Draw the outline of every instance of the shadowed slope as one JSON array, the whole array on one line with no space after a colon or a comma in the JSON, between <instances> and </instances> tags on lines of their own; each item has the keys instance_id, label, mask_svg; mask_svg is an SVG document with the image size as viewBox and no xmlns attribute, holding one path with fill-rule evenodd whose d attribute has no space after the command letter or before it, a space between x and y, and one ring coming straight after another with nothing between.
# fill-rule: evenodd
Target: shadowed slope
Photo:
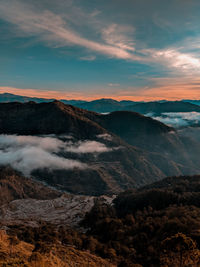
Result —
<instances>
[{"instance_id":1,"label":"shadowed slope","mask_svg":"<svg viewBox=\"0 0 200 267\"><path fill-rule=\"evenodd\" d=\"M162 123L134 112L126 112L120 111L104 115L84 110L68 105L66 105L58 101L48 103L42 103L38 104L31 102L22 104L20 103L6 103L0 104L0 133L32 135L35 134L57 134L72 135L76 141L83 140L94 140L102 143L110 149L106 152L97 154L93 153L61 153L62 157L81 161L82 162L88 164L89 168L84 169L60 170L50 171L47 169L41 169L34 172L33 175L60 189L69 191L73 193L98 195L108 193L116 193L122 190L143 185L160 179L166 176L186 174L192 174L200 172L198 157L195 156L200 152L200 146L186 139L180 138L173 128L167 126ZM195 151L195 155L191 156L191 151Z\"/></svg>"},{"instance_id":2,"label":"shadowed slope","mask_svg":"<svg viewBox=\"0 0 200 267\"><path fill-rule=\"evenodd\" d=\"M41 183L37 182L25 177L18 172L15 171L9 167L1 167L0 170L0 205L4 204L16 199L32 198L39 199L52 199L60 196L62 194L57 191L52 189L51 189L46 186L42 185Z\"/></svg>"}]
</instances>

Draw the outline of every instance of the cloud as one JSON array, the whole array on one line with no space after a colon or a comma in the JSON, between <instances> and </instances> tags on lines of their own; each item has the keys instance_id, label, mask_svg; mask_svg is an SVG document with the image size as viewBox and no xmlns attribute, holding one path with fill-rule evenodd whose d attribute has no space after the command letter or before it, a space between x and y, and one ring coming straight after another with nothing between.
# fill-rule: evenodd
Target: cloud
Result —
<instances>
[{"instance_id":1,"label":"cloud","mask_svg":"<svg viewBox=\"0 0 200 267\"><path fill-rule=\"evenodd\" d=\"M158 63L164 65L165 67L172 68L179 70L181 72L188 72L188 70L195 72L199 72L200 68L200 61L197 55L191 53L183 52L178 48L174 47L170 48L168 48L160 50L150 49L142 50L141 52L148 57L147 62L148 60L151 62Z\"/></svg>"},{"instance_id":2,"label":"cloud","mask_svg":"<svg viewBox=\"0 0 200 267\"><path fill-rule=\"evenodd\" d=\"M192 97L198 98L200 90L193 87L192 79L199 78L200 64L200 41L199 34L190 35L189 21L185 21L184 12L189 12L188 7L190 1L184 1L184 5L180 0L175 3L166 3L165 8L156 2L152 5L152 1L142 1L147 8L145 10L141 9L141 1L130 1L122 4L121 1L110 1L104 5L95 1L94 5L89 5L87 0L83 6L82 1L44 0L40 1L24 0L0 0L0 18L7 30L5 36L10 36L10 30L13 37L27 37L28 42L38 43L55 48L61 47L58 52L76 55L79 60L92 61L98 58L98 54L111 58L122 59L128 61L127 69L123 67L118 68L120 86L114 80L109 83L106 76L101 78L95 84L87 83L87 77L81 85L73 81L77 86L70 88L60 82L56 87L64 86L56 91L48 91L37 89L22 89L8 88L10 92L14 91L24 94L44 97L48 98L48 93L53 98L61 98L90 99L106 97L124 98L138 100L173 99L188 98L191 93ZM20 82L9 79L13 87ZM169 78L167 83L163 80L161 81L162 76ZM37 85L43 87L44 83L36 81ZM197 12L198 8L194 9L190 15ZM185 75L190 76L187 82L185 79ZM186 81L181 89L182 80ZM157 26L161 26L162 31L158 30ZM184 34L180 34L179 30L183 30ZM11 40L14 46L16 41ZM198 22L198 16L194 21ZM76 47L75 51L70 47ZM181 25L177 26L178 20ZM134 66L130 65L131 60Z\"/></svg>"},{"instance_id":3,"label":"cloud","mask_svg":"<svg viewBox=\"0 0 200 267\"><path fill-rule=\"evenodd\" d=\"M18 29L29 36L35 36L44 41L54 46L55 47L72 45L84 47L85 48L107 56L122 59L128 59L137 60L140 58L130 52L127 50L131 50L129 46L127 46L120 41L115 44L107 39L107 43L99 42L91 40L87 38L83 37L77 32L71 28L63 16L53 13L52 11L46 10L38 12L34 8L22 1L13 0L9 1L3 0L0 4L0 18L4 20L17 26ZM115 29L115 36L117 36L117 33Z\"/></svg>"},{"instance_id":4,"label":"cloud","mask_svg":"<svg viewBox=\"0 0 200 267\"><path fill-rule=\"evenodd\" d=\"M21 136L9 135L0 135L0 164L5 165L10 164L13 168L22 172L26 175L30 175L33 170L44 168L47 168L51 170L60 169L67 169L80 168L82 169L87 168L87 165L75 160L67 159L61 157L53 153L60 149L61 141L54 138L46 137Z\"/></svg>"},{"instance_id":5,"label":"cloud","mask_svg":"<svg viewBox=\"0 0 200 267\"><path fill-rule=\"evenodd\" d=\"M196 121L196 122L200 121L200 113L198 112L170 112L172 113L166 112L168 113L163 113L163 115L168 116L172 118L181 118L185 120L192 121Z\"/></svg>"},{"instance_id":6,"label":"cloud","mask_svg":"<svg viewBox=\"0 0 200 267\"><path fill-rule=\"evenodd\" d=\"M113 140L112 139L112 136L109 134L104 133L106 134L101 134L97 135L97 138L103 139L109 141Z\"/></svg>"},{"instance_id":7,"label":"cloud","mask_svg":"<svg viewBox=\"0 0 200 267\"><path fill-rule=\"evenodd\" d=\"M128 50L131 51L135 51L134 45L135 45L134 41L133 41L132 37L134 30L135 29L131 26L124 25L126 26L116 24L112 24L107 27L103 29L102 30L102 38L106 43L110 45L114 45L122 49Z\"/></svg>"},{"instance_id":8,"label":"cloud","mask_svg":"<svg viewBox=\"0 0 200 267\"><path fill-rule=\"evenodd\" d=\"M101 16L101 20L96 18L103 12L97 9L90 11L83 12L83 7L74 5L73 1L68 2L60 1L56 7L51 8L52 3L47 6L43 4L31 5L31 1L19 0L2 0L0 3L0 18L15 26L15 35L17 31L21 35L29 36L34 36L39 40L53 47L79 46L91 51L113 58L136 61L147 64L155 63L165 65L165 67L176 68L181 71L185 71L189 69L200 70L200 62L197 54L184 52L182 47L173 46L163 49L148 48L144 49L145 43L141 47L141 42L133 38L135 34L136 30L134 26L129 24L121 24L116 22L112 23L110 19ZM86 55L79 58L83 60L95 60L95 55ZM188 39L185 44L188 49ZM195 40L192 45L196 45Z\"/></svg>"},{"instance_id":9,"label":"cloud","mask_svg":"<svg viewBox=\"0 0 200 267\"><path fill-rule=\"evenodd\" d=\"M190 69L199 71L200 67L200 60L191 54L187 53L182 53L173 49L166 49L168 50L159 51L154 54L154 57L160 57L165 59L172 67L181 69L182 70L190 70Z\"/></svg>"},{"instance_id":10,"label":"cloud","mask_svg":"<svg viewBox=\"0 0 200 267\"><path fill-rule=\"evenodd\" d=\"M26 175L30 175L33 170L44 168L47 168L51 170L60 169L65 169L65 170L77 168L84 169L89 167L85 164L77 160L73 160L68 158L64 158L62 152L69 152L81 154L84 153L102 153L111 151L112 149L107 147L102 143L94 141L84 141L72 142L73 139L69 141L69 136L60 136L60 139L53 135L49 136L28 136L6 135L0 135L0 165L5 165L9 164L14 168L22 172Z\"/></svg>"},{"instance_id":11,"label":"cloud","mask_svg":"<svg viewBox=\"0 0 200 267\"><path fill-rule=\"evenodd\" d=\"M91 56L93 55L89 56L85 56L79 58L82 60L87 61L94 61L96 58L96 56Z\"/></svg>"},{"instance_id":12,"label":"cloud","mask_svg":"<svg viewBox=\"0 0 200 267\"><path fill-rule=\"evenodd\" d=\"M109 83L108 86L111 87L117 87L121 85L118 83Z\"/></svg>"},{"instance_id":13,"label":"cloud","mask_svg":"<svg viewBox=\"0 0 200 267\"><path fill-rule=\"evenodd\" d=\"M133 99L139 101L152 101L165 99L167 100L171 100L194 99L200 99L200 81L199 76L195 76L186 74L180 74L175 77L151 77L147 78L146 82L149 83L148 86L143 87L129 87L121 92L122 98Z\"/></svg>"},{"instance_id":14,"label":"cloud","mask_svg":"<svg viewBox=\"0 0 200 267\"><path fill-rule=\"evenodd\" d=\"M39 147L43 150L45 150L49 152L57 152L62 148L63 144L64 143L60 140L56 138L50 137L45 136L45 137L30 136L26 136L6 135L0 135L0 147L1 149L5 147L4 146L10 147L14 147L18 148L26 146L35 147Z\"/></svg>"},{"instance_id":15,"label":"cloud","mask_svg":"<svg viewBox=\"0 0 200 267\"><path fill-rule=\"evenodd\" d=\"M102 143L94 141L79 141L79 142L70 146L67 146L65 150L69 152L78 153L102 153L112 151L112 148L109 148L107 147Z\"/></svg>"},{"instance_id":16,"label":"cloud","mask_svg":"<svg viewBox=\"0 0 200 267\"><path fill-rule=\"evenodd\" d=\"M186 127L188 128L183 128L178 130L178 133L183 136L186 136L193 139L193 140L197 140L195 141L200 142L200 127Z\"/></svg>"},{"instance_id":17,"label":"cloud","mask_svg":"<svg viewBox=\"0 0 200 267\"><path fill-rule=\"evenodd\" d=\"M166 113L162 113L161 116L156 116L152 113L145 114L147 115L145 116L149 116L170 126L176 127L177 128L185 126L194 125L198 125L200 122L200 113L198 112L170 112Z\"/></svg>"},{"instance_id":18,"label":"cloud","mask_svg":"<svg viewBox=\"0 0 200 267\"><path fill-rule=\"evenodd\" d=\"M168 125L171 126L178 128L184 126L188 126L189 124L188 122L181 118L177 118L173 117L175 118L168 117L156 116L157 117L152 117L156 120L163 122L163 123Z\"/></svg>"}]
</instances>

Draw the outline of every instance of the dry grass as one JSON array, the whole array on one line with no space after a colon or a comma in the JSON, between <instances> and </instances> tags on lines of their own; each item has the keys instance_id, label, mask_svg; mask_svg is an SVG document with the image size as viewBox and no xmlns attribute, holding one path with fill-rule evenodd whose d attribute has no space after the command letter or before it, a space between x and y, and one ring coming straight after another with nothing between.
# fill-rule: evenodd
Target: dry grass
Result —
<instances>
[{"instance_id":1,"label":"dry grass","mask_svg":"<svg viewBox=\"0 0 200 267\"><path fill-rule=\"evenodd\" d=\"M89 253L84 251L80 251L72 247L66 247L59 244L55 244L47 247L47 251L43 253L33 252L34 246L28 243L20 241L17 239L15 239L12 245L9 237L4 230L0 230L0 267L57 267L55 266L62 267L114 267L114 265L100 258Z\"/></svg>"}]
</instances>

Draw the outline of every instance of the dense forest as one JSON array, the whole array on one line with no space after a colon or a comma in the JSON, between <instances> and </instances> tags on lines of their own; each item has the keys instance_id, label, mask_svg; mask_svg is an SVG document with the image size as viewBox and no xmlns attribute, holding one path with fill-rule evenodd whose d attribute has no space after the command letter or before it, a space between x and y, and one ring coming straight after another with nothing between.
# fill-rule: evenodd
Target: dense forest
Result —
<instances>
[{"instance_id":1,"label":"dense forest","mask_svg":"<svg viewBox=\"0 0 200 267\"><path fill-rule=\"evenodd\" d=\"M66 226L56 226L41 222L40 226L36 228L29 226L11 226L9 233L12 237L16 236L20 240L33 244L35 247L34 252L43 253L47 250L51 250L51 245L57 243L67 246L72 246L79 250L88 251L108 260L109 262L121 267L138 266L199 266L200 260L200 176L194 176L192 177L174 177L168 178L137 190L132 190L121 193L114 200L112 204L107 204L98 200L91 211L86 214L85 218L80 225L86 229L84 233L79 230L73 230Z\"/></svg>"}]
</instances>

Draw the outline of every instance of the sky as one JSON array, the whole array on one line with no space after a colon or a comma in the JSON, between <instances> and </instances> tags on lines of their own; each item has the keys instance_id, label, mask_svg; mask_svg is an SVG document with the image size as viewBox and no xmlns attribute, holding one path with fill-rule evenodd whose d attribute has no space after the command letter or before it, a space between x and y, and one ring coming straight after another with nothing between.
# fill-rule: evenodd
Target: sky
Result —
<instances>
[{"instance_id":1,"label":"sky","mask_svg":"<svg viewBox=\"0 0 200 267\"><path fill-rule=\"evenodd\" d=\"M128 99L138 101L148 101L166 99L172 100L185 99L200 99L200 0L61 0L0 0L0 93L6 92L29 96L63 99L81 99L90 100L98 98Z\"/></svg>"}]
</instances>

